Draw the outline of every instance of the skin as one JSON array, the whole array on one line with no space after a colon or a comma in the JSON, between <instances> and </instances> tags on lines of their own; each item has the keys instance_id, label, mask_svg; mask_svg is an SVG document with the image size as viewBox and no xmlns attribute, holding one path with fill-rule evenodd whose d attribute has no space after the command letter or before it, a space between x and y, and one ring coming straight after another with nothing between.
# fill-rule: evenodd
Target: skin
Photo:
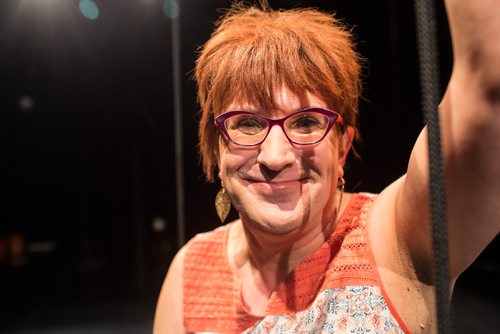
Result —
<instances>
[{"instance_id":1,"label":"skin","mask_svg":"<svg viewBox=\"0 0 500 334\"><path fill-rule=\"evenodd\" d=\"M338 159L344 159L335 148L337 144L331 131L326 139L314 145L299 146L291 144L279 126L274 126L264 142L257 147L242 147L221 139L219 146L219 176L231 197L233 204L240 214L242 222L253 231L289 238L292 232L305 229L304 233L308 232L308 226L321 226L321 221L333 221L335 214L333 200L338 177L343 175L343 168ZM302 99L283 88L277 95L279 110L274 112L273 118L280 118L306 107L327 107L324 101L308 93ZM245 104L233 104L230 109L254 110L257 108Z\"/></svg>"},{"instance_id":2,"label":"skin","mask_svg":"<svg viewBox=\"0 0 500 334\"><path fill-rule=\"evenodd\" d=\"M241 149L221 141L219 165L220 176L242 217L230 232L228 258L238 279L242 282L242 297L248 308L258 315L265 307L269 294L295 265L320 246L335 227L335 220L349 198L344 197L343 206L337 207L336 179L343 174L343 167L352 137L352 128L343 139L333 135L311 148L294 148L285 138L280 128L276 126L258 149ZM450 276L453 282L468 267L500 230L500 156L491 152L500 152L500 43L494 43L500 36L500 2L496 0L447 0L446 4L454 51L454 69L440 108L443 155L446 177L449 236ZM428 207L428 167L427 136L425 127L416 142L409 161L407 173L386 188L377 198L368 219L368 235L383 284L392 302L410 331L417 333L435 333L435 305L432 275L432 253ZM181 250L172 263L159 298L154 328L155 333L182 333L182 264L185 250ZM326 107L319 98L311 95L295 96L284 89L279 95L279 110L274 111L277 118L304 107ZM279 201L276 194L285 194L287 203ZM279 183L299 177L301 182ZM237 107L256 107L244 104Z\"/></svg>"},{"instance_id":3,"label":"skin","mask_svg":"<svg viewBox=\"0 0 500 334\"><path fill-rule=\"evenodd\" d=\"M321 246L335 228L338 207L335 205L337 181L344 174L343 167L353 133L351 128L348 133L347 147L342 146L336 132L332 132L322 141L314 145L301 146L291 144L280 127L274 126L265 141L258 147L245 148L224 140L219 144L219 176L240 215L240 219L230 232L228 257L237 277L241 280L243 300L252 313L260 314L265 310L268 297L276 287L302 259ZM328 108L326 103L316 96L308 93L298 97L283 87L277 94L278 110L274 111L273 117L280 118L302 109L312 107ZM230 109L259 111L254 106L243 104L233 104Z\"/></svg>"}]
</instances>

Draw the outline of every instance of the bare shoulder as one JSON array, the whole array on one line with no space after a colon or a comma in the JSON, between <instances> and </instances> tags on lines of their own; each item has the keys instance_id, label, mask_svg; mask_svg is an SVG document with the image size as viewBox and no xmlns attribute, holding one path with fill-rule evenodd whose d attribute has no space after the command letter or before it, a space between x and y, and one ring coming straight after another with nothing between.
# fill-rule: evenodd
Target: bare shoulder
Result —
<instances>
[{"instance_id":1,"label":"bare shoulder","mask_svg":"<svg viewBox=\"0 0 500 334\"><path fill-rule=\"evenodd\" d=\"M186 249L184 246L177 254L174 258L170 266L165 280L162 287L157 304L155 315L153 333L157 334L180 333L184 333L183 318L183 267Z\"/></svg>"}]
</instances>

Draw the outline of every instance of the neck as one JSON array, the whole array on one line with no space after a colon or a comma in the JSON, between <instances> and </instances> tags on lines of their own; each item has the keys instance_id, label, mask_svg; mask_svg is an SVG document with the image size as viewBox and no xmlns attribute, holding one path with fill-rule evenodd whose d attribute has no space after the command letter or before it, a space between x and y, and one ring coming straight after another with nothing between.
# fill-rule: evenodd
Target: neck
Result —
<instances>
[{"instance_id":1,"label":"neck","mask_svg":"<svg viewBox=\"0 0 500 334\"><path fill-rule=\"evenodd\" d=\"M327 216L322 215L311 221L305 226L286 234L272 234L253 228L253 225L239 221L234 227L231 233L229 252L229 259L234 268L236 273L239 278L251 276L256 277L272 292L276 287L303 259L316 251L335 230L338 211L336 209ZM341 213L349 198L344 198L344 203L340 209Z\"/></svg>"}]
</instances>

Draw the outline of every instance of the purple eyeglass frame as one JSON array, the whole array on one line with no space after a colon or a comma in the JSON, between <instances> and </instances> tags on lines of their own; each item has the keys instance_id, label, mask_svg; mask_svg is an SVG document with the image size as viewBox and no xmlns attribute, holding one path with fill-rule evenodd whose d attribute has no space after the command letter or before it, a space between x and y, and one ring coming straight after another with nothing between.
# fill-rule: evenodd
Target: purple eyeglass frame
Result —
<instances>
[{"instance_id":1,"label":"purple eyeglass frame","mask_svg":"<svg viewBox=\"0 0 500 334\"><path fill-rule=\"evenodd\" d=\"M290 142L296 145L312 145L317 143L324 139L326 135L331 129L335 123L337 123L343 126L344 122L343 117L338 113L329 109L319 108L305 108L280 119L270 119L254 112L244 111L229 111L220 115L215 118L215 124L229 141L237 145L249 147L260 145L267 137L273 126L277 125L281 127L282 131ZM299 143L292 140L287 134L284 128L284 123L287 119L300 113L304 113L306 112L316 112L324 115L328 117L329 121L327 128L323 136L319 139L313 142L307 143ZM253 144L247 144L235 143L229 135L224 125L225 121L230 117L243 114L255 115L266 120L269 126L266 134L260 142Z\"/></svg>"}]
</instances>

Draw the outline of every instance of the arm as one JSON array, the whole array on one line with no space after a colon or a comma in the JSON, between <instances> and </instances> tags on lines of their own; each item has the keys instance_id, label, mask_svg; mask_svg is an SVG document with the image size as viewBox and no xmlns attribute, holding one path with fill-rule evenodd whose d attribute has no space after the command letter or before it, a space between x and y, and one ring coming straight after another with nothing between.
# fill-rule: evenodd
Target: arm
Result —
<instances>
[{"instance_id":1,"label":"arm","mask_svg":"<svg viewBox=\"0 0 500 334\"><path fill-rule=\"evenodd\" d=\"M182 276L185 250L183 247L175 257L171 264L161 290L156 309L154 322L153 333L155 334L184 333L183 318L183 280Z\"/></svg>"},{"instance_id":2,"label":"arm","mask_svg":"<svg viewBox=\"0 0 500 334\"><path fill-rule=\"evenodd\" d=\"M441 127L447 191L449 233L450 273L452 280L468 267L500 230L500 146L500 0L448 0L446 4L454 52L454 65L452 75L444 97L440 105ZM400 184L399 191L396 201L396 224L403 223L403 228L399 228L398 237L407 244L410 256L415 263L423 263L426 270L432 267L432 256L428 200L428 161L427 134L425 128L417 141L412 152L406 177Z\"/></svg>"}]
</instances>

